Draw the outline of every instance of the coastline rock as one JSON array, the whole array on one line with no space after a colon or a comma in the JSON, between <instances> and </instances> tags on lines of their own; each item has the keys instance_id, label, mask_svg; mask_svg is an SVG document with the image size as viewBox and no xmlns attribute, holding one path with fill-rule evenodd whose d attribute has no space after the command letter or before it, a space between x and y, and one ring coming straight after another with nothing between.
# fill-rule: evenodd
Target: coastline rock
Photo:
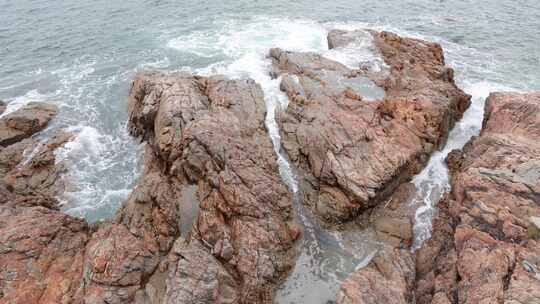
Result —
<instances>
[{"instance_id":1,"label":"coastline rock","mask_svg":"<svg viewBox=\"0 0 540 304\"><path fill-rule=\"evenodd\" d=\"M38 144L37 140L32 138L28 138L21 141L0 149L0 179L4 179L5 175L13 169L24 160L24 152L30 150L30 148Z\"/></svg>"},{"instance_id":2,"label":"coastline rock","mask_svg":"<svg viewBox=\"0 0 540 304\"><path fill-rule=\"evenodd\" d=\"M5 174L4 181L5 183L13 192L24 195L37 194L53 197L64 192L64 182L61 177L65 170L64 166L56 161L54 151L69 141L73 139L73 134L69 133L59 133L54 135L42 144L31 139L27 139L13 145L9 146L0 152L0 159L7 153L10 158L7 163L2 163L1 167L11 167L10 171ZM29 155L24 159L23 153L19 153L22 147L29 151ZM18 160L17 166L13 167L13 160Z\"/></svg>"},{"instance_id":3,"label":"coastline rock","mask_svg":"<svg viewBox=\"0 0 540 304\"><path fill-rule=\"evenodd\" d=\"M353 218L360 212L369 209L367 220L383 245L368 266L353 273L341 284L336 303L411 303L415 297L415 256L411 251L414 210L408 205L417 189L407 181L422 169L430 154L445 143L449 131L469 105L471 97L455 86L452 69L445 66L441 45L416 39L404 38L388 32L348 31L335 30L328 33L329 48L354 47L355 42L372 38L374 51L380 54L386 65L381 68L360 65L356 71L325 59L277 50L271 52L275 69L283 74L282 88L291 101L287 112L282 117L284 147L300 170L304 180L301 187L306 201L324 219L339 223ZM329 69L340 83L361 77L367 78L384 89L385 95L380 98L366 98L361 89L336 87L328 78ZM318 63L304 64L310 57ZM326 193L333 194L326 199Z\"/></svg>"},{"instance_id":4,"label":"coastline rock","mask_svg":"<svg viewBox=\"0 0 540 304\"><path fill-rule=\"evenodd\" d=\"M73 303L75 295L80 288L80 282L83 275L83 264L84 248L88 238L86 223L82 220L71 217L55 210L40 206L46 198L38 197L20 197L11 201L15 206L1 204L0 210L0 303Z\"/></svg>"},{"instance_id":5,"label":"coastline rock","mask_svg":"<svg viewBox=\"0 0 540 304\"><path fill-rule=\"evenodd\" d=\"M57 107L51 104L39 102L32 102L19 109L0 118L0 146L5 147L20 141L31 136L35 133L40 131L45 128L48 123L57 113Z\"/></svg>"},{"instance_id":6,"label":"coastline rock","mask_svg":"<svg viewBox=\"0 0 540 304\"><path fill-rule=\"evenodd\" d=\"M181 303L219 300L223 303L272 303L275 288L293 266L293 245L300 232L292 220L292 200L289 192L279 176L274 150L265 129L265 107L261 88L251 80L228 80L221 77L205 78L182 74L141 73L134 81L129 100L130 131L146 141L144 171L135 188L114 219L89 226L84 221L61 213L54 197L62 191L62 187L57 187L63 167L56 160L53 151L68 140L71 135L60 135L41 145L29 138L2 149L0 160L6 160L1 167L5 176L0 188L3 197L0 201L0 283L0 303ZM198 214L185 214L198 208L186 208L183 204L200 206ZM44 121L27 113L27 121ZM180 227L191 227L191 231L180 231ZM216 276L210 278L206 272L211 270ZM182 221L196 218L193 224ZM208 280L208 284L200 284L201 280Z\"/></svg>"},{"instance_id":7,"label":"coastline rock","mask_svg":"<svg viewBox=\"0 0 540 304\"><path fill-rule=\"evenodd\" d=\"M540 277L538 270L540 266L540 253L538 241L530 238L527 232L530 216L538 217L540 213L540 93L493 93L487 98L482 133L466 145L458 157L454 154L450 161L457 162L449 165L452 170L452 192L441 204L439 215L435 220L433 236L417 253L417 303L437 303L439 298L450 303L540 303Z\"/></svg>"},{"instance_id":8,"label":"coastline rock","mask_svg":"<svg viewBox=\"0 0 540 304\"><path fill-rule=\"evenodd\" d=\"M58 201L53 197L62 191L60 174L64 171L62 165L56 163L54 151L73 137L68 133L58 133L42 144L32 138L25 138L42 129L56 112L55 107L45 104L29 104L27 107L4 116L0 121L2 127L3 145L9 145L0 148L0 303L72 303L80 289L80 284L83 274L83 261L85 245L89 237L86 221L71 217L60 212Z\"/></svg>"},{"instance_id":9,"label":"coastline rock","mask_svg":"<svg viewBox=\"0 0 540 304\"><path fill-rule=\"evenodd\" d=\"M179 249L172 253L167 282L167 303L183 303L219 298L227 302L244 303L271 303L274 289L292 265L292 245L298 233L291 219L292 201L289 192L279 177L275 154L264 125L265 107L261 88L251 80L228 80L221 77L196 77L184 74L143 73L137 76L132 87L129 100L130 132L145 139L156 156L165 175L184 187L196 185L200 208L198 217L183 249ZM199 279L206 278L205 268L198 264L201 259L178 256L178 252L196 250L207 252L205 260L219 276L207 284L197 284Z\"/></svg>"},{"instance_id":10,"label":"coastline rock","mask_svg":"<svg viewBox=\"0 0 540 304\"><path fill-rule=\"evenodd\" d=\"M414 270L414 259L409 250L390 249L379 252L368 266L357 271L350 275L342 284L337 296L337 304L368 304L375 303L402 304L411 303L413 298Z\"/></svg>"},{"instance_id":11,"label":"coastline rock","mask_svg":"<svg viewBox=\"0 0 540 304\"><path fill-rule=\"evenodd\" d=\"M7 107L7 106L4 101L0 100L0 115L3 114Z\"/></svg>"},{"instance_id":12,"label":"coastline rock","mask_svg":"<svg viewBox=\"0 0 540 304\"><path fill-rule=\"evenodd\" d=\"M342 64L313 53L290 52L273 48L268 55L273 60L273 75L282 76L281 89L288 95L290 102L286 112L280 114L281 133L283 146L293 164L298 168L300 179L299 183L304 202L308 205L322 218L331 222L343 222L351 219L363 210L373 207L388 198L395 189L423 167L431 152L444 143L450 129L468 107L471 98L455 86L452 70L445 65L441 47L437 44L409 38L403 38L389 32L373 33L374 44L380 52L390 69L389 73L367 73L361 69L350 69ZM371 80L381 85L385 93L385 97L369 101L356 86ZM341 40L350 41L355 36L342 31L328 39L336 42L339 36L349 35ZM333 46L344 43L332 42Z\"/></svg>"}]
</instances>

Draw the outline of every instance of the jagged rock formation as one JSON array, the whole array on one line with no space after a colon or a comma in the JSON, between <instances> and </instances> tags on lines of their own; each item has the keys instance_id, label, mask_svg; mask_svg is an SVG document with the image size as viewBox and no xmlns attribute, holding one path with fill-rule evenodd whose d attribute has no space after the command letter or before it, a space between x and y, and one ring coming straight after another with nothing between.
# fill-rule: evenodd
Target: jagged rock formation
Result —
<instances>
[{"instance_id":1,"label":"jagged rock formation","mask_svg":"<svg viewBox=\"0 0 540 304\"><path fill-rule=\"evenodd\" d=\"M0 146L4 147L10 145L30 136L35 133L41 131L56 114L57 110L56 106L50 104L37 102L31 102L15 112L7 114L0 121Z\"/></svg>"},{"instance_id":2,"label":"jagged rock formation","mask_svg":"<svg viewBox=\"0 0 540 304\"><path fill-rule=\"evenodd\" d=\"M292 244L300 232L291 221L292 204L291 197L279 176L274 152L264 126L265 108L261 87L250 80L229 80L218 77L205 78L186 75L150 74L140 74L135 81L130 96L130 131L147 141L164 175L173 180L179 186L198 185L197 195L200 211L190 236L187 240L177 240L170 258L165 301L169 303L209 302L228 303L266 303L272 301L273 289L291 267Z\"/></svg>"},{"instance_id":3,"label":"jagged rock formation","mask_svg":"<svg viewBox=\"0 0 540 304\"><path fill-rule=\"evenodd\" d=\"M37 144L31 137L5 148L0 152L5 183L2 189L7 193L0 212L1 290L0 303L272 303L274 289L293 265L292 245L301 232L291 220L292 202L290 194L279 177L275 152L264 127L265 107L261 88L251 80L229 80L218 77L205 78L182 74L143 73L135 78L129 97L130 132L146 141L144 172L137 185L114 219L89 227L84 221L62 214L53 196L59 194L57 183L61 166L55 163L53 150L69 139L68 135L55 137L37 149L26 162L22 153ZM182 205L199 206L200 210L194 223L181 222L197 215L181 213L187 209ZM183 231L184 237L180 237L180 227L192 227L192 231Z\"/></svg>"},{"instance_id":4,"label":"jagged rock formation","mask_svg":"<svg viewBox=\"0 0 540 304\"><path fill-rule=\"evenodd\" d=\"M331 31L328 37L329 47L334 48L345 47L359 39L372 38L375 52L380 54L386 65L381 69L361 63L357 70L313 53L289 52L273 48L269 55L273 62L273 74L282 77L281 87L290 100L287 111L280 115L283 145L291 160L298 167L300 188L304 201L324 220L334 223L342 223L369 211L363 216L376 232L378 239L386 244L368 266L353 273L343 284L337 298L338 303L410 303L414 298L415 259L409 249L412 239L412 210L407 205L415 189L407 181L422 169L431 153L444 144L448 133L469 105L471 97L455 86L452 68L446 67L440 45L416 39L403 38L389 32L343 31ZM369 80L383 88L385 93L384 97L370 98L354 86Z\"/></svg>"},{"instance_id":5,"label":"jagged rock formation","mask_svg":"<svg viewBox=\"0 0 540 304\"><path fill-rule=\"evenodd\" d=\"M83 273L82 269L85 244L88 238L88 226L83 220L75 219L58 211L58 202L51 196L62 190L62 182L59 176L63 169L62 164L56 164L53 151L71 138L71 133L58 133L42 144L30 136L44 128L56 113L56 107L43 103L33 103L5 116L0 119L3 147L0 148L0 232L0 303L69 303L76 290ZM25 151L33 152L27 156Z\"/></svg>"},{"instance_id":6,"label":"jagged rock formation","mask_svg":"<svg viewBox=\"0 0 540 304\"><path fill-rule=\"evenodd\" d=\"M305 201L320 217L333 222L346 221L386 199L394 189L421 169L431 152L443 143L450 129L469 105L470 97L455 86L452 69L445 66L442 50L439 45L415 39L403 38L389 32L373 33L374 43L389 67L389 71L375 71L367 69L351 69L339 63L313 53L290 52L272 48L269 55L273 61L273 74L283 76L281 87L289 96L290 104L281 119L283 145L293 163L299 168L300 186ZM383 99L370 101L363 97L361 92L352 88L353 84L368 81L368 78L382 86L386 94ZM350 42L354 33L340 32L330 32L331 46L338 47L345 43Z\"/></svg>"},{"instance_id":7,"label":"jagged rock formation","mask_svg":"<svg viewBox=\"0 0 540 304\"><path fill-rule=\"evenodd\" d=\"M274 291L294 265L294 244L301 232L292 219L292 197L279 176L274 150L264 125L266 112L261 87L252 80L231 80L220 77L200 77L181 73L169 74L150 72L137 74L129 94L129 132L145 141L144 171L137 185L114 218L92 225L62 213L55 197L63 192L63 164L55 159L55 150L74 137L61 131L42 143L31 135L43 129L56 113L55 107L34 103L0 118L0 303L272 303ZM288 110L279 116L284 149L299 172L301 191L306 203L322 218L332 222L345 222L366 211L361 219L373 227L379 240L386 244L368 266L353 273L342 284L337 303L534 303L540 300L540 251L539 242L540 194L540 94L492 94L488 100L483 132L463 149L450 155L453 191L440 205L441 211L434 224L433 238L415 255L411 253L411 210L406 207L415 189L405 182L424 165L431 152L443 143L450 128L468 106L470 97L455 87L452 70L446 67L440 45L387 33L331 31L328 38L330 47L343 47L360 36L370 35L387 66L380 71L364 64L356 70L313 53L297 53L276 49L270 50L274 76L282 76L282 88L291 100ZM384 88L385 96L371 101L351 85L370 80Z\"/></svg>"},{"instance_id":8,"label":"jagged rock formation","mask_svg":"<svg viewBox=\"0 0 540 304\"><path fill-rule=\"evenodd\" d=\"M440 205L440 215L435 219L433 237L417 252L417 303L540 303L540 242L537 235L531 234L534 218L540 216L540 93L492 93L487 100L485 117L481 134L469 142L462 151L454 151L449 158L449 166L452 171L452 192Z\"/></svg>"}]
</instances>

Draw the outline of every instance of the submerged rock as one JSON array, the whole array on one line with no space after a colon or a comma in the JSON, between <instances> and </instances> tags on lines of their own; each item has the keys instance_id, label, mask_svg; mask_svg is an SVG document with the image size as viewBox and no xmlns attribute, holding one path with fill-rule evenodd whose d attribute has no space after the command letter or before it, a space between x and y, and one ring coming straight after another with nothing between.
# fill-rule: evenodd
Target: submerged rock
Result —
<instances>
[{"instance_id":1,"label":"submerged rock","mask_svg":"<svg viewBox=\"0 0 540 304\"><path fill-rule=\"evenodd\" d=\"M417 303L540 303L540 282L538 272L540 265L539 241L528 234L529 218L540 216L540 93L492 93L487 100L482 133L469 142L457 157L456 152L452 157L452 192L440 205L439 215L435 218L433 236L417 253Z\"/></svg>"},{"instance_id":2,"label":"submerged rock","mask_svg":"<svg viewBox=\"0 0 540 304\"><path fill-rule=\"evenodd\" d=\"M298 167L301 191L305 202L321 217L332 222L348 221L363 210L375 206L386 199L395 189L423 167L431 152L443 143L450 129L469 105L470 97L455 86L452 69L445 66L442 50L439 45L415 39L403 38L389 32L373 33L374 42L390 69L389 73L383 72L367 72L361 69L350 69L342 64L313 53L290 52L273 48L268 55L273 61L273 74L282 76L281 89L286 92L290 100L287 110L280 115L281 132L283 145L292 162ZM384 89L385 97L371 101L361 91L350 86L351 79L372 80ZM354 40L354 34L341 31L331 33L332 47Z\"/></svg>"}]
</instances>

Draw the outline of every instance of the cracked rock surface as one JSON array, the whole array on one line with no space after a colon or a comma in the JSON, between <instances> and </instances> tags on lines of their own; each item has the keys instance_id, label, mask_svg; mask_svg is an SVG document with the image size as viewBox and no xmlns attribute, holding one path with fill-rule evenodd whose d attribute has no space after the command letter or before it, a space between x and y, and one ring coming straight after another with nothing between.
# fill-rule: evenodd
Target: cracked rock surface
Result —
<instances>
[{"instance_id":1,"label":"cracked rock surface","mask_svg":"<svg viewBox=\"0 0 540 304\"><path fill-rule=\"evenodd\" d=\"M487 100L483 128L480 135L469 142L462 151L455 151L448 157L452 171L452 192L439 206L440 212L434 223L433 237L417 252L417 303L540 303L540 282L538 272L540 265L540 242L537 235L530 233L530 218L540 216L540 93L492 93Z\"/></svg>"},{"instance_id":2,"label":"cracked rock surface","mask_svg":"<svg viewBox=\"0 0 540 304\"><path fill-rule=\"evenodd\" d=\"M386 199L401 183L405 182L423 167L430 154L443 143L450 129L468 107L471 98L456 86L453 79L453 70L445 66L444 57L440 45L416 39L404 38L388 32L372 33L374 44L390 70L377 72L360 68L353 69L314 53L291 52L279 49L272 49L269 54L273 62L273 73L282 77L281 88L288 95L290 102L286 112L280 115L281 133L284 148L299 172L299 183L304 202L308 205L322 218L330 222L342 222L352 219L364 210L375 206ZM350 82L371 81L384 89L386 95L381 99L369 100ZM338 47L351 41L353 34L343 31L329 33L330 46ZM341 41L336 38L347 35Z\"/></svg>"}]
</instances>

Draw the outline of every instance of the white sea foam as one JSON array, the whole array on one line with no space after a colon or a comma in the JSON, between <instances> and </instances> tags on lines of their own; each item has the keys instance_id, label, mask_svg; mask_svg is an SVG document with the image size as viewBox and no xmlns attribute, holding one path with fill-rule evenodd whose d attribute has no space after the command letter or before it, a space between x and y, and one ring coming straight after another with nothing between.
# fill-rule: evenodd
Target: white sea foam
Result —
<instances>
[{"instance_id":1,"label":"white sea foam","mask_svg":"<svg viewBox=\"0 0 540 304\"><path fill-rule=\"evenodd\" d=\"M31 102L35 102L50 101L49 99L55 95L51 94L41 94L38 90L34 89L29 91L25 94L14 98L8 99L6 101L7 106L5 111L0 115L2 117L17 110L22 107Z\"/></svg>"},{"instance_id":2,"label":"white sea foam","mask_svg":"<svg viewBox=\"0 0 540 304\"><path fill-rule=\"evenodd\" d=\"M130 147L130 139L128 133L115 136L108 134L103 134L96 128L82 125L68 128L67 131L76 134L75 139L67 143L62 147L56 150L56 161L65 164L70 169L63 177L67 182L68 188L60 198L63 204L63 209L69 214L86 217L90 221L108 217L113 214L119 204L126 199L130 191L126 186L132 185L135 179L139 174L135 160L121 158L125 153L125 149Z\"/></svg>"}]
</instances>

